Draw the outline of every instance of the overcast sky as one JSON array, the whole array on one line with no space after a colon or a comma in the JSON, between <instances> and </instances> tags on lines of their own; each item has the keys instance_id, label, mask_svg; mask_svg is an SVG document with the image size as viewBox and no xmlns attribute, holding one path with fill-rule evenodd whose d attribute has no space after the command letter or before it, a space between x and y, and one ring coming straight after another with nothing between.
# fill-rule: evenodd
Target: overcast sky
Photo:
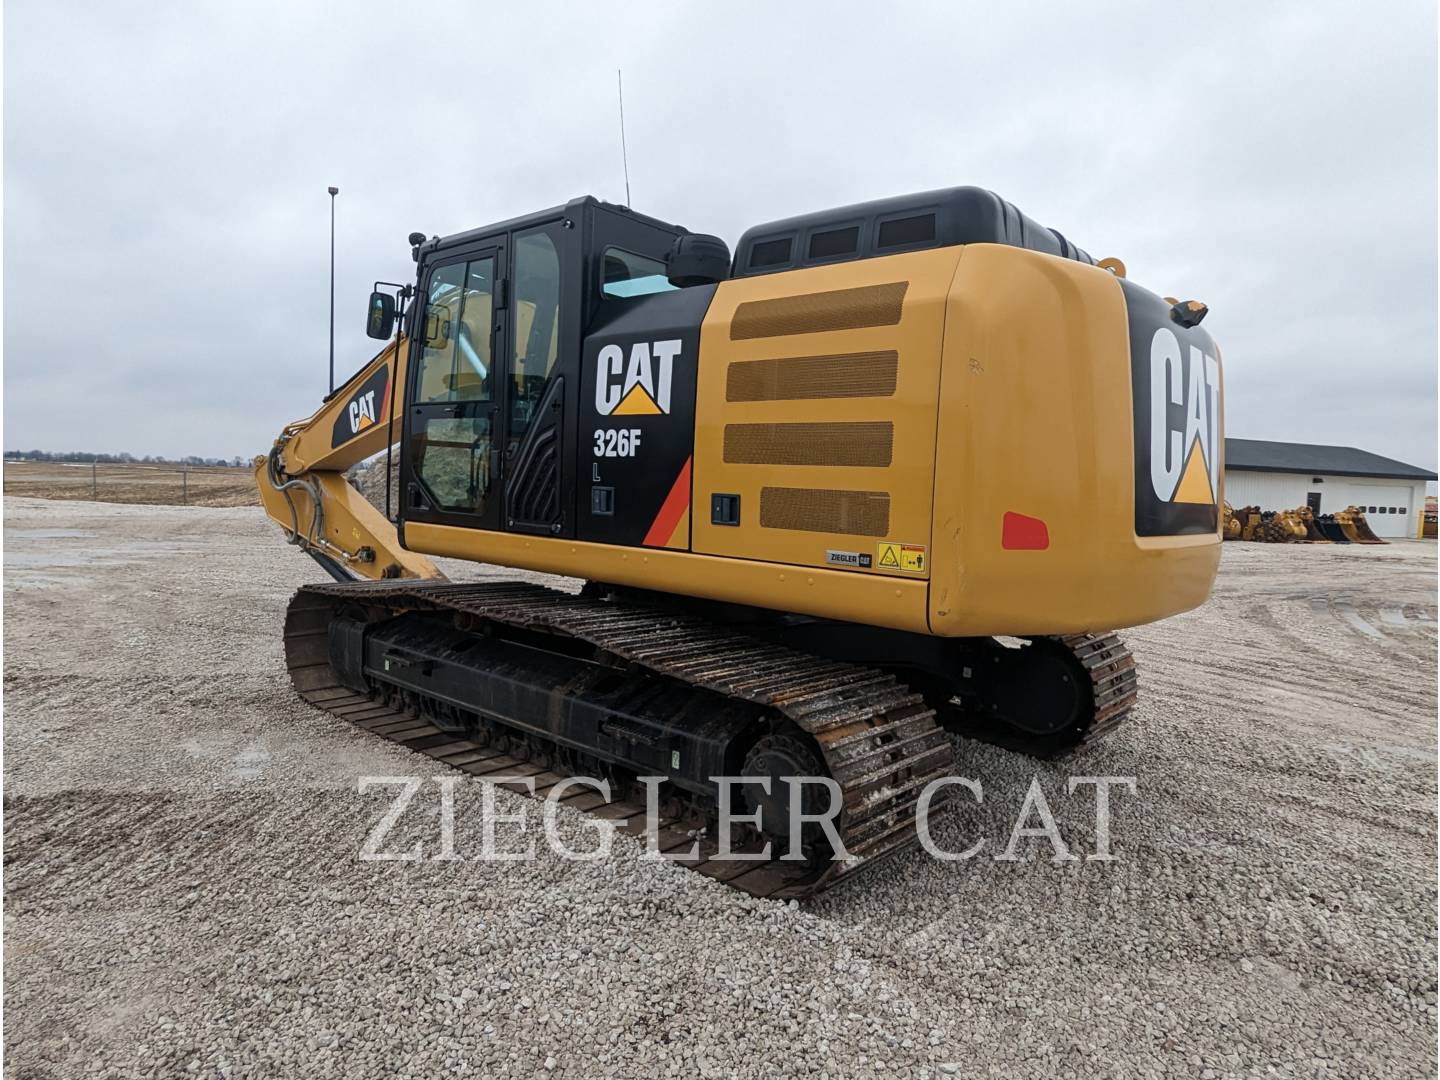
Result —
<instances>
[{"instance_id":1,"label":"overcast sky","mask_svg":"<svg viewBox=\"0 0 1440 1080\"><path fill-rule=\"evenodd\" d=\"M1204 300L1226 363L1229 435L1355 445L1426 467L1436 466L1436 29L1433 2L1161 5L780 3L466 4L146 3L9 0L4 7L4 447L219 456L263 452L283 423L312 412L327 387L328 184L338 184L337 370L346 375L374 351L361 331L370 281L413 275L404 237L415 228L444 235L589 194L623 202L614 70L624 68L631 179L635 209L734 241L748 224L876 197L966 183L989 187L1096 255L1123 257L1131 278L1163 294Z\"/></svg>"}]
</instances>

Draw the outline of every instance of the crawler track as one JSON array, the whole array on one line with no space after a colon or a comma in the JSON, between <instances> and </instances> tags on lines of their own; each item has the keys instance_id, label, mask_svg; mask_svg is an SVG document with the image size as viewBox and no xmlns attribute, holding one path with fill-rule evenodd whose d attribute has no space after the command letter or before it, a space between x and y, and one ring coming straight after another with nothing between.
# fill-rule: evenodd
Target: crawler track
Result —
<instances>
[{"instance_id":1,"label":"crawler track","mask_svg":"<svg viewBox=\"0 0 1440 1080\"><path fill-rule=\"evenodd\" d=\"M1072 654L1089 676L1093 701L1092 716L1079 741L1081 745L1092 743L1112 733L1127 719L1137 699L1138 683L1137 665L1133 655L1115 633L1097 635L1089 634L1064 636L1058 639Z\"/></svg>"},{"instance_id":2,"label":"crawler track","mask_svg":"<svg viewBox=\"0 0 1440 1080\"><path fill-rule=\"evenodd\" d=\"M1035 697L1013 692L996 694L994 687L985 683L963 686L958 697L938 706L948 728L964 737L993 744L1011 751L1043 759L1059 758L1109 736L1125 723L1137 699L1138 673L1135 658L1115 633L1033 637L1031 647L1051 662L1037 664L1024 680L1029 685L1042 686L1047 679L1061 678L1065 684L1074 684L1077 691L1065 725L1044 731L1026 727L1022 714L1056 704L1044 692ZM987 661L1029 659L1030 653L991 646L971 661L982 669ZM1052 662L1063 657L1063 668Z\"/></svg>"},{"instance_id":3,"label":"crawler track","mask_svg":"<svg viewBox=\"0 0 1440 1080\"><path fill-rule=\"evenodd\" d=\"M702 835L700 856L686 865L756 896L806 897L827 889L917 843L914 821L917 802L926 784L952 772L951 743L922 698L891 676L866 667L819 659L692 616L633 603L584 598L532 585L384 582L306 586L295 595L286 616L286 660L296 689L308 701L363 728L477 776L529 777L541 797L579 766L589 771L582 756L478 716L465 718L441 703L387 702L383 687L362 695L343 685L330 664L328 627L337 613L362 611L373 621L408 612L450 613L469 630L534 633L585 642L618 671L642 669L703 693L745 701L786 719L816 739L827 770L842 788L843 808L836 826L849 858L759 863L712 859L714 844ZM660 849L667 852L686 851L713 821L710 808L688 800L661 826ZM565 804L614 820L636 835L645 828L643 803L623 798L607 803L595 791L581 787Z\"/></svg>"},{"instance_id":4,"label":"crawler track","mask_svg":"<svg viewBox=\"0 0 1440 1080\"><path fill-rule=\"evenodd\" d=\"M547 740L542 733L372 682L368 694L346 686L331 665L329 627L341 613L376 623L411 611L449 617L465 633L524 634L593 647L595 659L621 674L643 671L673 683L668 704L703 715L719 695L783 718L814 738L829 774L842 787L843 809L836 825L849 858L759 862L713 858L716 807L685 793L661 803L659 847L668 854L688 852L699 837L699 856L678 861L753 895L786 898L812 896L918 843L913 821L924 786L952 772L951 742L922 697L894 676L865 666L811 656L701 617L636 601L590 598L525 584L464 584L397 581L306 586L295 594L287 614L284 646L293 684L305 700L380 736L476 776L505 777L504 786L543 797L569 775L616 777L610 803L586 786L561 801L610 820L636 835L646 827L642 794L610 763ZM1052 756L1111 734L1128 716L1137 696L1135 659L1115 634L1054 637L1089 681L1089 708L1072 730L1041 740L999 736L981 726L965 733L1027 753Z\"/></svg>"}]
</instances>

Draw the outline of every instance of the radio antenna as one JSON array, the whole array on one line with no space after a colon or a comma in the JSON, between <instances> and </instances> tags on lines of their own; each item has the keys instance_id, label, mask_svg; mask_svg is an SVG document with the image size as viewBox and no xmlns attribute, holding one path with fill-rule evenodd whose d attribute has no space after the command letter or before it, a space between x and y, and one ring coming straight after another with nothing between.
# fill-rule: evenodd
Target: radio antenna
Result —
<instances>
[{"instance_id":1,"label":"radio antenna","mask_svg":"<svg viewBox=\"0 0 1440 1080\"><path fill-rule=\"evenodd\" d=\"M622 148L622 160L624 171L626 198L625 205L629 207L631 202L629 177L628 172L628 155L626 147L623 102L623 81L621 69L617 68L617 90L619 102L620 133Z\"/></svg>"}]
</instances>

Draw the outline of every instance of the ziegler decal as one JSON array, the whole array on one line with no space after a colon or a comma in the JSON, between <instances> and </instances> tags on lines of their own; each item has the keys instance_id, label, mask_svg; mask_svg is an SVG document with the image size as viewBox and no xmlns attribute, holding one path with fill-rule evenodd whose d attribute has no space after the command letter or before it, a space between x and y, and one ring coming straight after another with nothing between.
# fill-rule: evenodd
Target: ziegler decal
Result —
<instances>
[{"instance_id":1,"label":"ziegler decal","mask_svg":"<svg viewBox=\"0 0 1440 1080\"><path fill-rule=\"evenodd\" d=\"M1208 333L1198 328L1184 328L1170 319L1168 305L1126 282L1122 282L1129 308L1135 441L1135 532L1142 537L1214 532L1218 527L1221 474L1223 396L1219 353Z\"/></svg>"},{"instance_id":2,"label":"ziegler decal","mask_svg":"<svg viewBox=\"0 0 1440 1080\"><path fill-rule=\"evenodd\" d=\"M623 348L617 344L607 344L600 349L596 366L595 393L595 409L600 416L666 415L670 414L672 381L675 358L681 354L682 343L678 338L651 342L636 342L630 348L628 359Z\"/></svg>"},{"instance_id":3,"label":"ziegler decal","mask_svg":"<svg viewBox=\"0 0 1440 1080\"><path fill-rule=\"evenodd\" d=\"M344 407L336 418L332 433L332 449L340 446L354 438L374 425L385 421L388 409L389 369L388 363L376 371L348 398Z\"/></svg>"}]
</instances>

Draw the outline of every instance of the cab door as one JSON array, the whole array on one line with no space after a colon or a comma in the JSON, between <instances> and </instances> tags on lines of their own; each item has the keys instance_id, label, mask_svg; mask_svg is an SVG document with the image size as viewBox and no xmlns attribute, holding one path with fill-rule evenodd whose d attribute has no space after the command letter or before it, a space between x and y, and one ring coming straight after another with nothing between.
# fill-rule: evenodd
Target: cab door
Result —
<instances>
[{"instance_id":1,"label":"cab door","mask_svg":"<svg viewBox=\"0 0 1440 1080\"><path fill-rule=\"evenodd\" d=\"M505 505L503 527L509 531L550 536L573 536L573 456L566 449L572 437L579 344L580 307L574 278L579 265L577 232L571 219L558 219L515 231L511 240L512 266L507 310L511 322L503 394Z\"/></svg>"},{"instance_id":2,"label":"cab door","mask_svg":"<svg viewBox=\"0 0 1440 1080\"><path fill-rule=\"evenodd\" d=\"M505 244L499 237L449 256L429 267L421 288L422 304L416 314L401 459L405 519L493 530L501 521L503 421L500 411L505 369L503 287Z\"/></svg>"}]
</instances>

